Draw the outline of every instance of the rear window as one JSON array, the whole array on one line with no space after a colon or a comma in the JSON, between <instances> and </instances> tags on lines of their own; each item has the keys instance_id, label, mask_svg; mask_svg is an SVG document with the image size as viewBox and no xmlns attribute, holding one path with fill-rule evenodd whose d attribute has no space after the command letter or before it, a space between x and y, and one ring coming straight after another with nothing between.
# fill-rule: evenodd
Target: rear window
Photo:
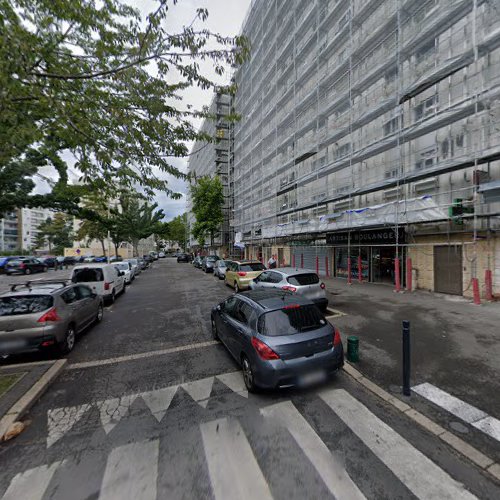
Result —
<instances>
[{"instance_id":1,"label":"rear window","mask_svg":"<svg viewBox=\"0 0 500 500\"><path fill-rule=\"evenodd\" d=\"M214 257L207 257L206 261L209 262L215 262L217 259Z\"/></svg>"},{"instance_id":2,"label":"rear window","mask_svg":"<svg viewBox=\"0 0 500 500\"><path fill-rule=\"evenodd\" d=\"M75 282L93 282L104 281L102 269L98 268L84 268L80 269L75 269L73 276Z\"/></svg>"},{"instance_id":3,"label":"rear window","mask_svg":"<svg viewBox=\"0 0 500 500\"><path fill-rule=\"evenodd\" d=\"M306 305L306 306L287 308L266 313L259 318L258 327L259 333L268 336L274 336L289 335L317 329L324 327L327 323L325 319L319 310L315 305Z\"/></svg>"},{"instance_id":4,"label":"rear window","mask_svg":"<svg viewBox=\"0 0 500 500\"><path fill-rule=\"evenodd\" d=\"M300 274L293 276L288 277L287 280L291 285L300 286L311 285L318 284L320 280L317 274L313 273L307 274Z\"/></svg>"},{"instance_id":5,"label":"rear window","mask_svg":"<svg viewBox=\"0 0 500 500\"><path fill-rule=\"evenodd\" d=\"M0 298L0 316L11 316L28 314L41 312L53 306L53 298L49 295L30 295L28 296L22 296L4 297Z\"/></svg>"},{"instance_id":6,"label":"rear window","mask_svg":"<svg viewBox=\"0 0 500 500\"><path fill-rule=\"evenodd\" d=\"M258 271L262 271L266 269L264 265L261 263L252 263L250 264L242 264L239 266L239 270L242 271L247 272Z\"/></svg>"}]
</instances>

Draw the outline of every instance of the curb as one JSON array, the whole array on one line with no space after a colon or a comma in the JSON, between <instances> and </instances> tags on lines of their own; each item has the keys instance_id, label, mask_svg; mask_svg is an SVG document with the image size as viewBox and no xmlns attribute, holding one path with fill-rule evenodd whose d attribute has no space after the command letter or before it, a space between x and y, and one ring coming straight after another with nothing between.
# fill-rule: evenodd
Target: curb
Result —
<instances>
[{"instance_id":1,"label":"curb","mask_svg":"<svg viewBox=\"0 0 500 500\"><path fill-rule=\"evenodd\" d=\"M0 442L2 441L5 434L13 423L19 420L33 405L41 396L46 391L48 387L58 375L67 363L67 359L62 359L56 361L42 376L8 411L2 418L0 421Z\"/></svg>"},{"instance_id":2,"label":"curb","mask_svg":"<svg viewBox=\"0 0 500 500\"><path fill-rule=\"evenodd\" d=\"M484 454L444 428L396 397L392 395L371 381L355 368L346 361L342 369L357 382L408 417L432 434L437 437L450 446L457 452L486 472L490 474L495 480L500 482L500 464Z\"/></svg>"}]
</instances>

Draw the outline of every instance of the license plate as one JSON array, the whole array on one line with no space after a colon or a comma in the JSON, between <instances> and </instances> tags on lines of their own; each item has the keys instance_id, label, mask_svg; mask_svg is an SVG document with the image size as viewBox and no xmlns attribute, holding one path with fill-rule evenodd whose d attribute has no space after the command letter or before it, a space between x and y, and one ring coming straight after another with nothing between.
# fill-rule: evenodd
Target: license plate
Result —
<instances>
[{"instance_id":1,"label":"license plate","mask_svg":"<svg viewBox=\"0 0 500 500\"><path fill-rule=\"evenodd\" d=\"M317 384L322 382L326 380L326 373L322 370L320 371L316 371L305 374L299 377L299 385L304 387Z\"/></svg>"}]
</instances>

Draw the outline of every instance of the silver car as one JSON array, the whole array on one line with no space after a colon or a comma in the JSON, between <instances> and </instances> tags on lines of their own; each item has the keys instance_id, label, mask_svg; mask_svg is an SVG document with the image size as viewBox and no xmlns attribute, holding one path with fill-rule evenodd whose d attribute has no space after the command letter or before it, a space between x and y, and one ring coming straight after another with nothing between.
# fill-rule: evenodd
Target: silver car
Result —
<instances>
[{"instance_id":1,"label":"silver car","mask_svg":"<svg viewBox=\"0 0 500 500\"><path fill-rule=\"evenodd\" d=\"M259 289L276 288L291 292L294 294L302 296L312 301L324 312L328 305L328 300L326 295L325 284L321 282L319 277L313 270L299 269L288 267L283 268L275 269L264 271L250 283L249 288L254 290Z\"/></svg>"},{"instance_id":2,"label":"silver car","mask_svg":"<svg viewBox=\"0 0 500 500\"><path fill-rule=\"evenodd\" d=\"M230 262L231 261L223 260L218 260L215 264L213 270L214 276L220 279L224 279L225 277L228 262Z\"/></svg>"},{"instance_id":3,"label":"silver car","mask_svg":"<svg viewBox=\"0 0 500 500\"><path fill-rule=\"evenodd\" d=\"M95 322L101 322L103 315L103 302L101 297L93 293L91 289L83 284L73 284L65 281L49 280L37 280L11 286L11 291L0 295L0 356L29 352L33 352L56 348L61 354L66 354L73 350L76 339L76 335Z\"/></svg>"},{"instance_id":4,"label":"silver car","mask_svg":"<svg viewBox=\"0 0 500 500\"><path fill-rule=\"evenodd\" d=\"M124 262L129 262L131 265L132 272L134 277L140 274L142 269L138 259L134 258L129 258L131 259L125 259Z\"/></svg>"}]
</instances>

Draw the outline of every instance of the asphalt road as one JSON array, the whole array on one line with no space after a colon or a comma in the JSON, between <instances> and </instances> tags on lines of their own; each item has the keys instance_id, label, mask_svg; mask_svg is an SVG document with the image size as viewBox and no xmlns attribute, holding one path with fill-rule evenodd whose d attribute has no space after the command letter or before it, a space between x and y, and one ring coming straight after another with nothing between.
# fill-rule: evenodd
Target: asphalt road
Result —
<instances>
[{"instance_id":1,"label":"asphalt road","mask_svg":"<svg viewBox=\"0 0 500 500\"><path fill-rule=\"evenodd\" d=\"M483 472L391 406L374 396L343 372L323 387L307 390L292 390L254 395L246 393L238 367L222 345L213 342L210 332L210 307L233 292L222 283L189 265L166 259L140 275L123 296L106 309L104 321L83 335L68 358L68 366L28 415L30 424L18 438L0 445L0 497L54 499L256 498L260 499L351 498L389 499L500 498L500 486Z\"/></svg>"}]
</instances>

